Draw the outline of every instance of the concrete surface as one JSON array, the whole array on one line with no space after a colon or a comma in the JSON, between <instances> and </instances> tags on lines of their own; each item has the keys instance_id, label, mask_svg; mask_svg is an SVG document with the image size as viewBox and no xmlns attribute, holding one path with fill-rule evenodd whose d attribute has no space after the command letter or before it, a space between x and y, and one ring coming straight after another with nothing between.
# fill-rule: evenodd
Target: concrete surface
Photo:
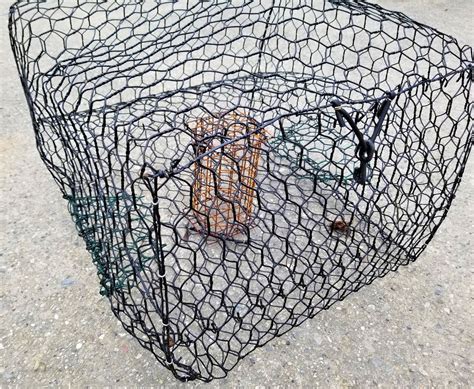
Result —
<instances>
[{"instance_id":1,"label":"concrete surface","mask_svg":"<svg viewBox=\"0 0 474 389\"><path fill-rule=\"evenodd\" d=\"M77 236L63 200L37 154L28 113L9 46L6 26L8 2L2 1L0 8L0 273L0 384L32 386L137 386L178 385L170 373L125 333L110 311L106 300L99 295L95 270L81 240ZM386 387L472 387L474 383L473 362L474 309L473 305L474 209L474 158L470 159L465 177L449 215L430 246L416 263L373 284L281 338L258 350L245 359L223 380L214 382L208 386L232 387L236 386L363 387L381 386ZM461 43L474 45L474 2L469 0L378 0L380 5L405 12L416 19L458 37Z\"/></svg>"}]
</instances>

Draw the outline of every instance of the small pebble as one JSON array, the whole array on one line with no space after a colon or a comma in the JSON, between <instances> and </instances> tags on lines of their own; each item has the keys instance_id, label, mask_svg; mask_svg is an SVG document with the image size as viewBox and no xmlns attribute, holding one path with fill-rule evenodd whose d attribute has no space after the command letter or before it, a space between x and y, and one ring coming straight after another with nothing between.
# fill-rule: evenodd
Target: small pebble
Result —
<instances>
[{"instance_id":1,"label":"small pebble","mask_svg":"<svg viewBox=\"0 0 474 389\"><path fill-rule=\"evenodd\" d=\"M434 290L435 295L439 296L442 295L443 291L443 287L441 285L437 285Z\"/></svg>"},{"instance_id":2,"label":"small pebble","mask_svg":"<svg viewBox=\"0 0 474 389\"><path fill-rule=\"evenodd\" d=\"M45 371L46 369L46 364L39 359L36 359L35 364L34 362L33 370L36 371Z\"/></svg>"},{"instance_id":3,"label":"small pebble","mask_svg":"<svg viewBox=\"0 0 474 389\"><path fill-rule=\"evenodd\" d=\"M61 282L61 286L64 288L69 287L75 284L77 282L69 277L67 277Z\"/></svg>"},{"instance_id":4,"label":"small pebble","mask_svg":"<svg viewBox=\"0 0 474 389\"><path fill-rule=\"evenodd\" d=\"M77 343L76 346L76 350L80 350L82 347L82 343Z\"/></svg>"}]
</instances>

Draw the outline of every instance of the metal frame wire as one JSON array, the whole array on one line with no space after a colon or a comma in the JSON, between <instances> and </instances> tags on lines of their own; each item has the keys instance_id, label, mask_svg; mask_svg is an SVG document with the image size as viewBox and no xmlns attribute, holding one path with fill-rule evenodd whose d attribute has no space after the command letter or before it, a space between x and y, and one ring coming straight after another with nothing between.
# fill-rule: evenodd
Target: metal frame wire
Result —
<instances>
[{"instance_id":1,"label":"metal frame wire","mask_svg":"<svg viewBox=\"0 0 474 389\"><path fill-rule=\"evenodd\" d=\"M159 0L20 0L11 7L9 26L11 43L31 113L39 154L68 202L69 209L98 270L102 294L109 298L114 313L128 331L181 381L222 378L246 355L372 281L415 260L431 240L451 205L472 146L472 48L460 46L453 38L407 17L361 0Z\"/></svg>"}]
</instances>

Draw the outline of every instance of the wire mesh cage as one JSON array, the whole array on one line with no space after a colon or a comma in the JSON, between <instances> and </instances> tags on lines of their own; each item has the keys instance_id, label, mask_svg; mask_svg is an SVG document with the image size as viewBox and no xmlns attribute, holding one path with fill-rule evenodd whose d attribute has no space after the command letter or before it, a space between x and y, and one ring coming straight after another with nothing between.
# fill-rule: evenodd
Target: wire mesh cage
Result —
<instances>
[{"instance_id":1,"label":"wire mesh cage","mask_svg":"<svg viewBox=\"0 0 474 389\"><path fill-rule=\"evenodd\" d=\"M70 212L98 270L102 294L109 298L114 313L133 336L180 380L223 378L244 356L379 277L415 260L433 237L452 202L472 146L472 48L460 46L455 39L403 15L363 1L325 0L209 0L47 0L17 2L10 11L11 43L31 113L40 155L67 200Z\"/></svg>"}]
</instances>

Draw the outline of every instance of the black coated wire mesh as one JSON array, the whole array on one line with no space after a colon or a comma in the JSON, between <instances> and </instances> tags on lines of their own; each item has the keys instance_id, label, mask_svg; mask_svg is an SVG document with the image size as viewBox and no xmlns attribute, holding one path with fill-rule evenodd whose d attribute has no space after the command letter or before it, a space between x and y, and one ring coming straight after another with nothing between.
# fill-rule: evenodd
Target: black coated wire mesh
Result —
<instances>
[{"instance_id":1,"label":"black coated wire mesh","mask_svg":"<svg viewBox=\"0 0 474 389\"><path fill-rule=\"evenodd\" d=\"M132 335L180 380L222 378L244 356L379 277L416 259L432 238L452 202L472 145L470 88L472 83L472 49L458 46L457 40L399 14L362 1L236 0L159 0L47 0L17 2L10 10L11 41L32 116L39 152L68 202L71 213L97 267L102 293L109 297L114 313Z\"/></svg>"}]
</instances>

